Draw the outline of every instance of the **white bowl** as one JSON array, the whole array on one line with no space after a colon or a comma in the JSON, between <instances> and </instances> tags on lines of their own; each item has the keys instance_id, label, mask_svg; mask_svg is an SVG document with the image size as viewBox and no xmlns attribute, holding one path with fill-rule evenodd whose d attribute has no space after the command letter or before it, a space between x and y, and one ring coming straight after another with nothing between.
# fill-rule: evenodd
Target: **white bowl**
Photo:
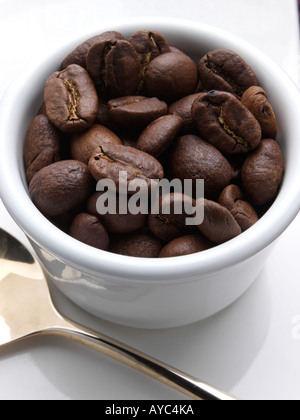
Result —
<instances>
[{"instance_id":1,"label":"white bowl","mask_svg":"<svg viewBox=\"0 0 300 420\"><path fill-rule=\"evenodd\" d=\"M58 45L56 50L48 53L23 72L5 95L0 107L0 185L1 197L10 214L27 235L45 270L47 277L67 296L82 308L103 318L124 325L143 328L163 328L179 326L199 321L227 307L244 293L258 276L264 266L273 244L294 219L300 208L300 117L300 93L285 72L261 52L234 36L216 28L188 21L152 18L117 22L113 27L99 26L98 34L108 30L116 30L128 37L139 29L159 30L170 43L198 59L210 50L221 48L231 49L238 53L252 66L261 84L267 91L278 118L279 128L279 140L284 152L286 170L280 193L274 204L256 225L235 239L202 253L171 259L143 259L120 256L92 248L75 240L59 230L46 219L33 204L29 196L24 174L23 159L23 144L28 124L36 114L43 100L43 88L45 81L51 73L58 69L63 58L82 41L94 35L87 32L72 43Z\"/></svg>"}]
</instances>

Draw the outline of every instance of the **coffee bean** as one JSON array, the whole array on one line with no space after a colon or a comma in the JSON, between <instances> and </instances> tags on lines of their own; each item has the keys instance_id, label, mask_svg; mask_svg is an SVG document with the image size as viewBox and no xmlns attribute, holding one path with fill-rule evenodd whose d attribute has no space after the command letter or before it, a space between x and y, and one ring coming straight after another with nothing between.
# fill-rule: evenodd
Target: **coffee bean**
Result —
<instances>
[{"instance_id":1,"label":"coffee bean","mask_svg":"<svg viewBox=\"0 0 300 420\"><path fill-rule=\"evenodd\" d=\"M221 244L226 242L236 237L242 233L241 229L239 225L235 219L232 215L227 209L216 202L201 198L197 200L197 206L204 206L204 212L205 216L202 224L197 227L203 235L209 240L217 244Z\"/></svg>"},{"instance_id":2,"label":"coffee bean","mask_svg":"<svg viewBox=\"0 0 300 420\"><path fill-rule=\"evenodd\" d=\"M112 242L110 246L109 251L117 254L127 256L141 258L158 258L162 247L162 243L149 232L146 230L142 230L128 235L118 235L112 238Z\"/></svg>"},{"instance_id":3,"label":"coffee bean","mask_svg":"<svg viewBox=\"0 0 300 420\"><path fill-rule=\"evenodd\" d=\"M132 214L129 210L127 201L126 205L127 209L127 214L120 214L119 209L119 197L115 200L115 204L116 214L108 212L107 214L99 214L97 207L97 202L103 193L94 193L90 198L87 204L87 209L88 213L93 215L97 217L105 227L108 232L120 234L124 234L133 232L141 229L145 226L147 215L139 213L137 214ZM108 199L105 203L106 208L108 205ZM122 196L121 199L125 199Z\"/></svg>"},{"instance_id":4,"label":"coffee bean","mask_svg":"<svg viewBox=\"0 0 300 420\"><path fill-rule=\"evenodd\" d=\"M71 133L80 132L90 127L94 122L97 116L98 110L98 97L93 83L85 69L77 65L72 65L60 72L55 72L47 81L45 87L44 96L47 114L49 118L55 126L64 132Z\"/></svg>"},{"instance_id":5,"label":"coffee bean","mask_svg":"<svg viewBox=\"0 0 300 420\"><path fill-rule=\"evenodd\" d=\"M150 124L143 132L140 136L137 142L136 147L140 150L149 154L157 158L169 147L171 143L177 135L181 128L184 121L179 117L175 115L167 115L162 117L161 117Z\"/></svg>"},{"instance_id":6,"label":"coffee bean","mask_svg":"<svg viewBox=\"0 0 300 420\"><path fill-rule=\"evenodd\" d=\"M88 164L91 157L96 148L106 143L118 144L122 145L122 142L116 134L109 129L104 126L100 125L93 125L92 127L83 133L77 134L74 135L71 141L71 154L73 159Z\"/></svg>"},{"instance_id":7,"label":"coffee bean","mask_svg":"<svg viewBox=\"0 0 300 420\"><path fill-rule=\"evenodd\" d=\"M217 147L222 153L229 154L233 154L246 153L254 149L258 146L261 139L261 128L258 122L250 111L233 95L227 92L211 91L207 93L200 94L193 104L192 109L192 114L199 133L202 138Z\"/></svg>"},{"instance_id":8,"label":"coffee bean","mask_svg":"<svg viewBox=\"0 0 300 420\"><path fill-rule=\"evenodd\" d=\"M91 194L93 186L93 180L86 165L80 162L71 160L54 163L40 170L32 179L29 185L29 192L34 203L39 210L47 217L54 217L59 216L67 212L84 204Z\"/></svg>"},{"instance_id":9,"label":"coffee bean","mask_svg":"<svg viewBox=\"0 0 300 420\"><path fill-rule=\"evenodd\" d=\"M107 88L111 97L117 97L131 95L136 95L139 91L141 80L141 69L138 56L131 44L125 41L117 41L115 45L107 55L106 60L106 76L105 80Z\"/></svg>"},{"instance_id":10,"label":"coffee bean","mask_svg":"<svg viewBox=\"0 0 300 420\"><path fill-rule=\"evenodd\" d=\"M196 66L193 60L185 54L171 53L167 53L159 56L150 62L146 70L144 78L144 91L146 95L151 97L153 96L166 101L174 101L191 94L195 92L198 82L198 75Z\"/></svg>"},{"instance_id":11,"label":"coffee bean","mask_svg":"<svg viewBox=\"0 0 300 420\"><path fill-rule=\"evenodd\" d=\"M107 39L114 40L120 40L124 39L123 35L118 32L114 31L110 31L93 37L88 39L78 46L70 53L65 58L62 63L61 69L66 69L69 65L74 64L80 65L81 67L86 68L86 59L89 48L97 41L102 41Z\"/></svg>"},{"instance_id":12,"label":"coffee bean","mask_svg":"<svg viewBox=\"0 0 300 420\"><path fill-rule=\"evenodd\" d=\"M196 207L196 202L190 197L180 193L171 193L169 194L165 194L158 199L158 202L154 203L154 207L151 212L148 219L148 226L151 232L159 239L166 242L170 241L189 232L191 227L186 225L186 219L193 217L192 210ZM189 212L185 212L187 208Z\"/></svg>"},{"instance_id":13,"label":"coffee bean","mask_svg":"<svg viewBox=\"0 0 300 420\"><path fill-rule=\"evenodd\" d=\"M163 36L159 32L155 31L138 31L130 37L129 41L134 47L139 56L142 70L142 74L143 74L151 61L158 56L162 54L170 52L170 48L167 42Z\"/></svg>"},{"instance_id":14,"label":"coffee bean","mask_svg":"<svg viewBox=\"0 0 300 420\"><path fill-rule=\"evenodd\" d=\"M109 237L104 227L100 222L97 217L91 215L86 213L81 213L76 216L71 226L69 231L69 235L78 240L88 245L96 248L102 250L108 250L109 244Z\"/></svg>"},{"instance_id":15,"label":"coffee bean","mask_svg":"<svg viewBox=\"0 0 300 420\"><path fill-rule=\"evenodd\" d=\"M50 121L46 115L41 114L34 118L35 119L31 122L27 131L24 147L24 158L27 181L30 182L34 175L43 168L57 161L61 160L60 153L60 136L59 132L56 128Z\"/></svg>"},{"instance_id":16,"label":"coffee bean","mask_svg":"<svg viewBox=\"0 0 300 420\"><path fill-rule=\"evenodd\" d=\"M274 139L264 139L259 146L246 160L242 169L242 182L244 190L252 204L260 206L269 202L275 198L281 184L284 172L284 159L279 145Z\"/></svg>"},{"instance_id":17,"label":"coffee bean","mask_svg":"<svg viewBox=\"0 0 300 420\"><path fill-rule=\"evenodd\" d=\"M244 195L241 189L237 186L232 184L225 188L222 192L219 198L219 204L228 209L240 226L243 232L245 231L255 224L258 220L258 216L255 210L251 204L245 201Z\"/></svg>"},{"instance_id":18,"label":"coffee bean","mask_svg":"<svg viewBox=\"0 0 300 420\"><path fill-rule=\"evenodd\" d=\"M170 174L171 178L177 178L183 181L186 179L192 179L195 185L197 179L203 179L205 186L205 195L212 198L219 195L222 190L231 183L232 169L226 158L213 146L204 141L199 137L192 135L186 135L179 138L176 142L170 158Z\"/></svg>"},{"instance_id":19,"label":"coffee bean","mask_svg":"<svg viewBox=\"0 0 300 420\"><path fill-rule=\"evenodd\" d=\"M169 242L161 251L159 258L168 258L177 257L181 256L188 255L204 251L213 247L213 244L209 241L201 234L197 234L182 236Z\"/></svg>"},{"instance_id":20,"label":"coffee bean","mask_svg":"<svg viewBox=\"0 0 300 420\"><path fill-rule=\"evenodd\" d=\"M234 52L229 50L220 49L207 53L200 61L198 65L199 76L206 91L215 90L230 92L240 98L248 88L258 84L257 79L255 74L249 65L244 60L244 59Z\"/></svg>"},{"instance_id":21,"label":"coffee bean","mask_svg":"<svg viewBox=\"0 0 300 420\"><path fill-rule=\"evenodd\" d=\"M149 98L141 96L128 96L108 101L109 112L109 116L114 123L122 127L131 128L133 127L142 129L148 126L152 122L167 113L168 107L166 103L156 98Z\"/></svg>"},{"instance_id":22,"label":"coffee bean","mask_svg":"<svg viewBox=\"0 0 300 420\"><path fill-rule=\"evenodd\" d=\"M103 144L90 160L89 163L89 169L96 181L103 179L108 179L113 181L118 191L122 188L127 191L129 183L134 184L134 181L136 181L141 180L145 181L148 189L153 185L152 180L159 180L163 178L164 174L163 168L159 162L153 157L146 153L130 147L111 144ZM127 179L124 181L119 179L121 171L127 175ZM133 194L138 191L128 191L129 193Z\"/></svg>"},{"instance_id":23,"label":"coffee bean","mask_svg":"<svg viewBox=\"0 0 300 420\"><path fill-rule=\"evenodd\" d=\"M105 40L94 43L90 48L87 55L87 69L94 82L97 89L102 94L111 98L120 96L135 95L138 93L141 82L141 67L139 57L134 48L129 42L122 40Z\"/></svg>"},{"instance_id":24,"label":"coffee bean","mask_svg":"<svg viewBox=\"0 0 300 420\"><path fill-rule=\"evenodd\" d=\"M249 109L261 125L262 133L264 138L271 138L275 140L277 136L277 121L272 107L268 100L266 92L260 87L254 86L246 90L241 100L244 105Z\"/></svg>"}]
</instances>

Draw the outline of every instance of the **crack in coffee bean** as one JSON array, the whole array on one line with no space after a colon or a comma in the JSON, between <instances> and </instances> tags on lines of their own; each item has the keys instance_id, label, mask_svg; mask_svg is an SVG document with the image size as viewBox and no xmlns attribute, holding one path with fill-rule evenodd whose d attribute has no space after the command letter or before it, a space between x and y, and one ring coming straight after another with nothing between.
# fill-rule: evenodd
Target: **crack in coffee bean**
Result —
<instances>
[{"instance_id":1,"label":"crack in coffee bean","mask_svg":"<svg viewBox=\"0 0 300 420\"><path fill-rule=\"evenodd\" d=\"M111 158L106 154L102 151L93 158L97 161L101 159L103 159L111 163L116 163L122 165L127 169L134 173L134 174L137 178L139 177L143 177L146 175L141 172L140 172L133 167L125 163L120 160L115 160ZM139 166L139 169L143 169L143 165Z\"/></svg>"},{"instance_id":2,"label":"crack in coffee bean","mask_svg":"<svg viewBox=\"0 0 300 420\"><path fill-rule=\"evenodd\" d=\"M63 82L69 94L68 97L68 104L69 116L68 118L70 121L75 120L79 120L79 118L77 115L77 109L80 101L80 97L76 87L74 83L71 81L67 79L63 79Z\"/></svg>"},{"instance_id":3,"label":"crack in coffee bean","mask_svg":"<svg viewBox=\"0 0 300 420\"><path fill-rule=\"evenodd\" d=\"M124 106L133 104L138 103L148 98L143 97L139 98L129 97L131 98L126 99L125 101L125 97L123 102L122 100L122 106ZM116 104L117 105L113 104L110 107L110 109L114 109L118 107L120 105Z\"/></svg>"},{"instance_id":4,"label":"crack in coffee bean","mask_svg":"<svg viewBox=\"0 0 300 420\"><path fill-rule=\"evenodd\" d=\"M87 53L86 61L86 65L87 69L93 80L97 89L101 89L105 86L106 74L105 76L106 70L106 57L112 48L116 41L114 40L100 40L92 44Z\"/></svg>"},{"instance_id":5,"label":"crack in coffee bean","mask_svg":"<svg viewBox=\"0 0 300 420\"><path fill-rule=\"evenodd\" d=\"M221 106L220 109L220 115L218 119L221 125L226 132L232 137L233 137L236 142L236 144L233 149L235 148L238 143L247 147L249 146L248 143L235 133L227 124L224 119L223 112L223 106Z\"/></svg>"},{"instance_id":6,"label":"crack in coffee bean","mask_svg":"<svg viewBox=\"0 0 300 420\"><path fill-rule=\"evenodd\" d=\"M211 59L210 54L207 54L207 58L206 62L207 68L217 76L218 76L225 80L233 89L237 96L241 96L242 95L244 91L228 73L228 72L224 71L224 64L222 65L218 65L214 62Z\"/></svg>"},{"instance_id":7,"label":"crack in coffee bean","mask_svg":"<svg viewBox=\"0 0 300 420\"><path fill-rule=\"evenodd\" d=\"M108 85L106 75L106 58L110 52L115 46L115 43L117 42L108 42L105 46L103 52L103 54L101 62L100 74L106 88L108 88Z\"/></svg>"},{"instance_id":8,"label":"crack in coffee bean","mask_svg":"<svg viewBox=\"0 0 300 420\"><path fill-rule=\"evenodd\" d=\"M195 100L192 106L192 115L198 131L202 138L216 147L225 155L247 153L251 150L255 149L260 143L262 136L261 126L251 112L242 103L236 96L228 92L218 91L213 90L207 93L201 93Z\"/></svg>"},{"instance_id":9,"label":"crack in coffee bean","mask_svg":"<svg viewBox=\"0 0 300 420\"><path fill-rule=\"evenodd\" d=\"M98 155L94 156L94 159L97 161L101 160L99 159L104 159L108 161L109 162L113 163L117 162L111 159L103 153L99 153Z\"/></svg>"}]
</instances>

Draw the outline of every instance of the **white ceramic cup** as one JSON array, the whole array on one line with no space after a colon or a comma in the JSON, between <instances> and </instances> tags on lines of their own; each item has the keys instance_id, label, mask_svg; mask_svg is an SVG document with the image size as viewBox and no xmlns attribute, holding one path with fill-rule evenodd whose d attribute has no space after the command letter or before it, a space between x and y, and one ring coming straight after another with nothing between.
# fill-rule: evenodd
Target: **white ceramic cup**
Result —
<instances>
[{"instance_id":1,"label":"white ceramic cup","mask_svg":"<svg viewBox=\"0 0 300 420\"><path fill-rule=\"evenodd\" d=\"M23 145L28 125L36 114L43 101L43 85L50 74L58 69L63 58L80 43L95 34L87 32L72 43L58 45L56 50L49 52L25 70L5 94L0 107L0 187L1 197L10 214L28 237L49 279L68 297L82 308L100 317L124 325L143 328L164 328L184 325L198 321L212 315L231 304L245 292L261 272L276 240L292 222L300 208L300 95L295 85L280 67L261 52L234 36L216 28L189 21L153 18L117 22L112 26L99 26L98 34L108 30L116 30L128 37L139 29L159 30L171 44L183 50L198 60L208 51L220 48L232 49L239 54L252 66L261 84L267 92L278 119L279 129L278 139L283 149L286 167L283 183L278 197L273 205L254 227L233 240L205 252L172 259L143 259L120 256L92 248L68 236L49 222L33 204L29 196L24 174L23 156Z\"/></svg>"}]
</instances>

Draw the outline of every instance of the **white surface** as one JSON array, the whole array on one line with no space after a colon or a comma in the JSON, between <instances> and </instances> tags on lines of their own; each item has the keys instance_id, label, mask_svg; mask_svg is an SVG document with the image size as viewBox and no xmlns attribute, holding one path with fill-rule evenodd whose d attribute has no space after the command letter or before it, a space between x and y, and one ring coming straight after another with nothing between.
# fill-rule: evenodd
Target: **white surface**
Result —
<instances>
[{"instance_id":1,"label":"white surface","mask_svg":"<svg viewBox=\"0 0 300 420\"><path fill-rule=\"evenodd\" d=\"M56 292L55 299L60 310L74 319L95 329L111 335L156 357L244 399L300 399L300 324L299 243L300 223L299 216L278 243L263 273L253 287L240 300L220 314L200 323L187 327L170 330L154 331L135 330L114 325L97 319L76 308ZM1 41L0 96L11 81L27 63L44 49L53 46L63 37L71 38L80 36L80 27L88 27L97 34L97 25L101 22L127 16L154 15L188 18L219 26L241 36L258 47L274 59L296 79L298 52L298 32L295 0L221 0L151 1L96 1L42 0L12 1L1 0L0 37ZM94 352L60 339L39 338L28 341L0 351L0 399L182 399L181 395ZM1 226L23 237L1 207Z\"/></svg>"}]
</instances>

